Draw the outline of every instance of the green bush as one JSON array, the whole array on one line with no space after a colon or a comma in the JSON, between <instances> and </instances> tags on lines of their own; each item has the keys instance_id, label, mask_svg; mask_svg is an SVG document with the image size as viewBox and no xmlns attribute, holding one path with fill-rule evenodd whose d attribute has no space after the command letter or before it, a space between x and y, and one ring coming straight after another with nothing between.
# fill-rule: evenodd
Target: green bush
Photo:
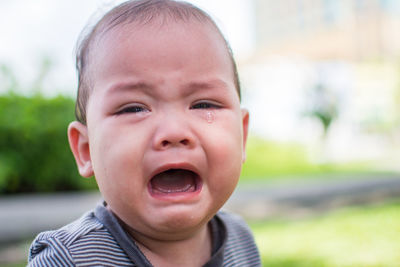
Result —
<instances>
[{"instance_id":1,"label":"green bush","mask_svg":"<svg viewBox=\"0 0 400 267\"><path fill-rule=\"evenodd\" d=\"M61 96L50 98L46 98L39 94L29 97L10 93L0 97L0 194L63 191L87 189L95 187L94 182L81 178L78 173L72 154L69 148L67 137L67 126L74 118L74 99Z\"/></svg>"}]
</instances>

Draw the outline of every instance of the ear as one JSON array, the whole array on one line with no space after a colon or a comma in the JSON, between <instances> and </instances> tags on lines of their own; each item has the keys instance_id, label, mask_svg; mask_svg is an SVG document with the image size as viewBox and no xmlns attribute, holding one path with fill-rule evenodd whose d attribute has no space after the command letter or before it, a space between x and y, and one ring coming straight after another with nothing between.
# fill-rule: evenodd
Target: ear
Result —
<instances>
[{"instance_id":1,"label":"ear","mask_svg":"<svg viewBox=\"0 0 400 267\"><path fill-rule=\"evenodd\" d=\"M89 141L87 128L88 127L79 122L75 121L71 122L68 128L68 138L71 149L76 161L80 175L84 177L90 177L94 175L93 169L91 161L89 145Z\"/></svg>"},{"instance_id":2,"label":"ear","mask_svg":"<svg viewBox=\"0 0 400 267\"><path fill-rule=\"evenodd\" d=\"M243 109L243 107L241 110L242 114L242 118L243 136L243 145L242 162L244 163L246 159L246 144L248 135L249 119L249 113L247 109Z\"/></svg>"}]
</instances>

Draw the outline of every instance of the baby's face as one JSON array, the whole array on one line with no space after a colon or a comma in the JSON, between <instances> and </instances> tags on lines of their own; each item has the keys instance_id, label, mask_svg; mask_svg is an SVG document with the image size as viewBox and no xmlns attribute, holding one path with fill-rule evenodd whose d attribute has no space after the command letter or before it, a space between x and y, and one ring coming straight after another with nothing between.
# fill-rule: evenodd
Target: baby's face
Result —
<instances>
[{"instance_id":1,"label":"baby's face","mask_svg":"<svg viewBox=\"0 0 400 267\"><path fill-rule=\"evenodd\" d=\"M248 115L246 111L241 110L238 95L235 88L232 66L224 43L211 26L194 23L138 26L132 24L115 29L105 35L92 54L91 76L94 87L87 106L87 125L91 164L101 192L112 211L129 226L136 231L149 236L176 238L178 233L183 235L199 229L219 210L234 190L240 174L247 131Z\"/></svg>"}]
</instances>

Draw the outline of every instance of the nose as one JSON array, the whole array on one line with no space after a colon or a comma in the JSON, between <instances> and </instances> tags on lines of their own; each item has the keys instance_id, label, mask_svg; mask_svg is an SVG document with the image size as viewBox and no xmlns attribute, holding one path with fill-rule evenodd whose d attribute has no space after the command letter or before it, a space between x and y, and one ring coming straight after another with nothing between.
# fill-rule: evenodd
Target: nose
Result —
<instances>
[{"instance_id":1,"label":"nose","mask_svg":"<svg viewBox=\"0 0 400 267\"><path fill-rule=\"evenodd\" d=\"M195 136L190 126L190 123L185 120L182 116L176 116L165 114L167 115L161 117L157 126L154 136L153 145L154 149L159 150L164 150L170 148L176 147L185 148L193 148L195 145Z\"/></svg>"}]
</instances>

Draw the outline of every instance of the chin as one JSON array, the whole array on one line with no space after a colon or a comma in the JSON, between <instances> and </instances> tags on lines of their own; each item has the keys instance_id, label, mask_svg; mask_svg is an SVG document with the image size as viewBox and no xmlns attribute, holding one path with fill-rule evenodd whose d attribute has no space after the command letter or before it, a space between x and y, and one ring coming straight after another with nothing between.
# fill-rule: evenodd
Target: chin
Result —
<instances>
[{"instance_id":1,"label":"chin","mask_svg":"<svg viewBox=\"0 0 400 267\"><path fill-rule=\"evenodd\" d=\"M166 209L165 211L158 215L157 223L163 232L177 233L182 232L182 233L187 232L195 231L199 229L203 226L207 224L210 219L214 216L215 212L211 212L194 208L186 208L178 207L180 208L175 207L170 209Z\"/></svg>"}]
</instances>

